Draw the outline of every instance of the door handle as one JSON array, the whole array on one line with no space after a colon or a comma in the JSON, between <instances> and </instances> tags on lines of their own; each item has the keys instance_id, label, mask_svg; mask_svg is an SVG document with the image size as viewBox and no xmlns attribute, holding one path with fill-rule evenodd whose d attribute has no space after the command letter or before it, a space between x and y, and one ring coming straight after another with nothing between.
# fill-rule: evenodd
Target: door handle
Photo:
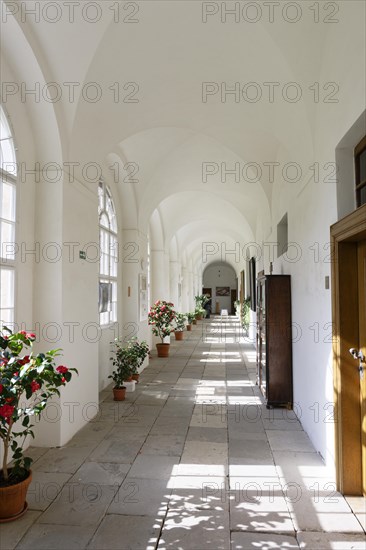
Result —
<instances>
[{"instance_id":1,"label":"door handle","mask_svg":"<svg viewBox=\"0 0 366 550\"><path fill-rule=\"evenodd\" d=\"M364 372L364 368L363 363L365 363L365 357L362 351L363 350L358 350L354 348L350 348L349 351L351 355L352 355L354 359L359 360L359 364L358 368L361 380L362 378L363 380Z\"/></svg>"}]
</instances>

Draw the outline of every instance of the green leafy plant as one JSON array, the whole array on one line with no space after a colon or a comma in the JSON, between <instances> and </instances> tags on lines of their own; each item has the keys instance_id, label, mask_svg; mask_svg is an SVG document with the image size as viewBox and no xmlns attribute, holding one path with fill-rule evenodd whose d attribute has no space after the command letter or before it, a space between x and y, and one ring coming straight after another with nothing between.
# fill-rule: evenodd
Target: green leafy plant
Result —
<instances>
[{"instance_id":1,"label":"green leafy plant","mask_svg":"<svg viewBox=\"0 0 366 550\"><path fill-rule=\"evenodd\" d=\"M186 325L186 314L180 313L176 313L175 322L175 331L180 332L184 330Z\"/></svg>"},{"instance_id":2,"label":"green leafy plant","mask_svg":"<svg viewBox=\"0 0 366 550\"><path fill-rule=\"evenodd\" d=\"M196 313L194 312L188 312L187 314L186 312L187 321L188 319L188 324L192 324L193 320L195 319Z\"/></svg>"},{"instance_id":3,"label":"green leafy plant","mask_svg":"<svg viewBox=\"0 0 366 550\"><path fill-rule=\"evenodd\" d=\"M196 307L195 310L195 314L196 318L198 316L205 316L206 314L206 310L202 307Z\"/></svg>"},{"instance_id":4,"label":"green leafy plant","mask_svg":"<svg viewBox=\"0 0 366 550\"><path fill-rule=\"evenodd\" d=\"M32 429L31 418L41 414L50 398L55 395L60 395L59 389L71 380L73 372L77 373L76 369L61 365L56 367L56 359L60 354L60 349L51 350L45 353L34 354L33 351L23 355L23 348L32 348L36 335L22 330L14 333L5 326L0 333L0 437L4 447L2 477L4 485L10 485L26 478L32 462L32 458L24 456L23 447L27 436L35 437ZM12 431L18 421L22 427L17 431ZM9 469L8 464L9 458L13 458L13 465ZM11 450L13 457L8 457Z\"/></svg>"},{"instance_id":5,"label":"green leafy plant","mask_svg":"<svg viewBox=\"0 0 366 550\"><path fill-rule=\"evenodd\" d=\"M209 301L210 297L204 294L200 295L198 295L194 297L195 300L196 310L199 309L204 310L204 308L205 304Z\"/></svg>"},{"instance_id":6,"label":"green leafy plant","mask_svg":"<svg viewBox=\"0 0 366 550\"><path fill-rule=\"evenodd\" d=\"M241 323L243 328L248 335L249 326L250 322L250 299L245 299L241 305Z\"/></svg>"},{"instance_id":7,"label":"green leafy plant","mask_svg":"<svg viewBox=\"0 0 366 550\"><path fill-rule=\"evenodd\" d=\"M174 329L172 324L176 316L176 312L174 310L174 305L172 302L168 302L160 300L158 300L150 309L148 316L148 322L152 327L152 331L154 335L160 337L162 343L166 336L169 336Z\"/></svg>"},{"instance_id":8,"label":"green leafy plant","mask_svg":"<svg viewBox=\"0 0 366 550\"><path fill-rule=\"evenodd\" d=\"M117 337L112 343L114 347L112 360L112 364L115 369L109 377L114 380L116 390L117 389L124 387L124 382L129 380L133 374L137 374L138 370L149 351L148 345L144 342L139 343L136 338L129 339L126 344Z\"/></svg>"}]
</instances>

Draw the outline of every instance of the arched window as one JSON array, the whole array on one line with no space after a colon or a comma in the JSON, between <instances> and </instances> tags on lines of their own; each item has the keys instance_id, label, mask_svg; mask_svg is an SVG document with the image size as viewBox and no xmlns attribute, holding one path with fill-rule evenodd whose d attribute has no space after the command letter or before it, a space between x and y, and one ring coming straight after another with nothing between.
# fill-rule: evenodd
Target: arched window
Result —
<instances>
[{"instance_id":1,"label":"arched window","mask_svg":"<svg viewBox=\"0 0 366 550\"><path fill-rule=\"evenodd\" d=\"M118 255L117 226L115 209L111 193L107 186L101 181L98 187L99 206L98 210L99 216L100 259L99 280L99 303L100 325L106 325L117 321L117 277Z\"/></svg>"},{"instance_id":2,"label":"arched window","mask_svg":"<svg viewBox=\"0 0 366 550\"><path fill-rule=\"evenodd\" d=\"M16 163L15 152L12 133L3 108L0 105L0 290L0 326L12 326L14 322L15 298L15 234L16 212Z\"/></svg>"}]
</instances>

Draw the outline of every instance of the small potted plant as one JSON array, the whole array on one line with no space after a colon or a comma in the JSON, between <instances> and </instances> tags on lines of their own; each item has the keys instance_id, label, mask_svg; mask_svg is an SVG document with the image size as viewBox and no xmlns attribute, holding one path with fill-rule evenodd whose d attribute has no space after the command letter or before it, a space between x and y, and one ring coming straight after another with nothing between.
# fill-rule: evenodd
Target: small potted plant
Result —
<instances>
[{"instance_id":1,"label":"small potted plant","mask_svg":"<svg viewBox=\"0 0 366 550\"><path fill-rule=\"evenodd\" d=\"M187 331L191 331L192 329L192 323L196 322L195 321L195 313L189 312L185 314L188 321L187 327Z\"/></svg>"},{"instance_id":2,"label":"small potted plant","mask_svg":"<svg viewBox=\"0 0 366 550\"><path fill-rule=\"evenodd\" d=\"M111 357L112 364L115 369L108 377L112 379L114 383L113 392L115 402L116 401L122 401L125 399L126 389L124 383L132 381L132 377L134 372L134 367L136 359L135 357L135 353L130 342L129 341L125 347L119 338L117 338L111 343L115 346L114 357Z\"/></svg>"},{"instance_id":3,"label":"small potted plant","mask_svg":"<svg viewBox=\"0 0 366 550\"><path fill-rule=\"evenodd\" d=\"M60 349L52 350L45 353L33 353L32 348L36 335L22 330L15 333L4 326L0 334L0 438L4 448L2 469L0 473L0 521L11 521L23 515L27 511L26 493L32 478L30 467L33 460L23 454L23 446L28 436L35 437L32 429L31 418L40 414L45 408L49 399L55 395L60 395L59 389L71 380L73 372L78 370L61 365L56 367L56 357L60 355ZM22 354L24 348L30 348L30 352ZM12 457L11 467L7 464Z\"/></svg>"},{"instance_id":4,"label":"small potted plant","mask_svg":"<svg viewBox=\"0 0 366 550\"><path fill-rule=\"evenodd\" d=\"M152 331L154 335L160 337L161 343L156 344L158 357L168 357L169 355L170 343L164 343L164 338L168 337L174 329L173 328L172 324L175 318L176 314L174 310L174 304L171 302L167 302L159 299L150 309L148 316L148 322L152 327Z\"/></svg>"},{"instance_id":5,"label":"small potted plant","mask_svg":"<svg viewBox=\"0 0 366 550\"><path fill-rule=\"evenodd\" d=\"M183 331L185 327L186 315L181 313L176 313L175 322L175 327L174 332L176 341L177 340L183 340Z\"/></svg>"},{"instance_id":6,"label":"small potted plant","mask_svg":"<svg viewBox=\"0 0 366 550\"><path fill-rule=\"evenodd\" d=\"M194 297L196 306L195 309L196 318L197 320L201 320L205 314L206 312L204 308L205 304L209 301L209 297L204 294L200 295L198 295Z\"/></svg>"},{"instance_id":7,"label":"small potted plant","mask_svg":"<svg viewBox=\"0 0 366 550\"><path fill-rule=\"evenodd\" d=\"M195 310L195 316L196 320L202 320L205 314L205 309L201 307L196 307Z\"/></svg>"},{"instance_id":8,"label":"small potted plant","mask_svg":"<svg viewBox=\"0 0 366 550\"><path fill-rule=\"evenodd\" d=\"M145 341L139 342L136 337L131 339L135 360L134 360L132 377L138 384L140 375L139 373L139 369L143 363L146 357L149 353L149 347Z\"/></svg>"}]
</instances>

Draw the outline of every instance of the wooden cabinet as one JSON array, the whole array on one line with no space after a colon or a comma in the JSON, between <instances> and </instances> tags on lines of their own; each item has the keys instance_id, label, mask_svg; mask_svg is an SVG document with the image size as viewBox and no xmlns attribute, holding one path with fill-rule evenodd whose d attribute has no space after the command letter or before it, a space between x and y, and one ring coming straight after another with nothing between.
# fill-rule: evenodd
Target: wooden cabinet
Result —
<instances>
[{"instance_id":1,"label":"wooden cabinet","mask_svg":"<svg viewBox=\"0 0 366 550\"><path fill-rule=\"evenodd\" d=\"M266 400L267 407L280 406L286 406L292 409L293 401L292 376L292 342L291 319L291 280L289 275L264 275L258 277L257 282L257 382Z\"/></svg>"}]
</instances>

